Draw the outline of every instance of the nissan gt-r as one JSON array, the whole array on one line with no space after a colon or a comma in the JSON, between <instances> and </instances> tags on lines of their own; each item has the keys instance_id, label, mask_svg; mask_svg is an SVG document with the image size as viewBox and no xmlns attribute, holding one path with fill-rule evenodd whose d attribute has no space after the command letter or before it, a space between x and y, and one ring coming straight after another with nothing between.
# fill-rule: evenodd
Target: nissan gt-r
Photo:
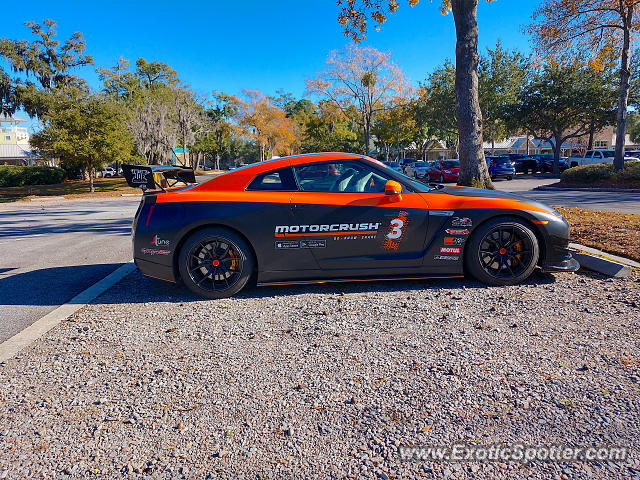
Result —
<instances>
[{"instance_id":1,"label":"nissan gt-r","mask_svg":"<svg viewBox=\"0 0 640 480\"><path fill-rule=\"evenodd\" d=\"M537 267L545 271L574 271L580 267L568 251L569 225L559 213L549 206L514 195L490 190L419 183L377 161L362 155L339 153L322 153L285 157L250 165L227 172L201 184L195 184L194 170L178 167L124 165L124 172L129 185L143 188L143 196L133 223L133 256L138 269L145 275L172 282L180 281L197 294L211 299L234 295L250 283L259 285L335 281L460 277L468 274L487 284L508 285L525 281Z\"/></svg>"}]
</instances>

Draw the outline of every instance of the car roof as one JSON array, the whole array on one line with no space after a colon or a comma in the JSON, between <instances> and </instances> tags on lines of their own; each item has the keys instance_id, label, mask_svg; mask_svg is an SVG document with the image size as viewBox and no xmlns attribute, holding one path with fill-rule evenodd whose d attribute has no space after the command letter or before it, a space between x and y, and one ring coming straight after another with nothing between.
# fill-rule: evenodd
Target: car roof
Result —
<instances>
[{"instance_id":1,"label":"car roof","mask_svg":"<svg viewBox=\"0 0 640 480\"><path fill-rule=\"evenodd\" d=\"M226 172L203 183L194 187L193 190L206 191L237 191L244 190L247 184L258 175L262 173L286 167L310 163L334 161L339 160L365 160L380 165L385 165L381 162L361 154L333 152L321 152L288 156L251 164Z\"/></svg>"}]
</instances>

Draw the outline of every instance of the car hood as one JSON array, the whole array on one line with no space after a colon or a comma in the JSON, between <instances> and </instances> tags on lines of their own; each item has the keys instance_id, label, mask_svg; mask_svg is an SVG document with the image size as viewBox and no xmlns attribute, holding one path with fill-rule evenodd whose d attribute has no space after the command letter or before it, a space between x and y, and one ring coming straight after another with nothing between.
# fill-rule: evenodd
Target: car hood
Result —
<instances>
[{"instance_id":1,"label":"car hood","mask_svg":"<svg viewBox=\"0 0 640 480\"><path fill-rule=\"evenodd\" d=\"M498 200L514 201L540 209L557 216L556 211L551 207L545 204L527 198L521 195L496 190L450 186L446 186L433 190L426 195L438 194L456 197L460 201L455 203L459 203L461 208L468 206L468 202L464 201L467 199L471 202L483 202L483 200ZM494 201L492 207L497 207ZM427 203L430 203L426 197Z\"/></svg>"}]
</instances>

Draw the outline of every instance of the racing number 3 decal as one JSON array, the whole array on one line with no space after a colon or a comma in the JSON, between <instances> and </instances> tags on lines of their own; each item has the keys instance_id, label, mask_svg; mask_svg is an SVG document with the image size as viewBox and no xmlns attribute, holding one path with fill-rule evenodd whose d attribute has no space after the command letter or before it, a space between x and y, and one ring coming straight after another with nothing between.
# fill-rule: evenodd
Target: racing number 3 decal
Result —
<instances>
[{"instance_id":1,"label":"racing number 3 decal","mask_svg":"<svg viewBox=\"0 0 640 480\"><path fill-rule=\"evenodd\" d=\"M400 244L404 236L409 221L407 211L400 211L397 217L391 220L383 245L384 250L398 250Z\"/></svg>"}]
</instances>

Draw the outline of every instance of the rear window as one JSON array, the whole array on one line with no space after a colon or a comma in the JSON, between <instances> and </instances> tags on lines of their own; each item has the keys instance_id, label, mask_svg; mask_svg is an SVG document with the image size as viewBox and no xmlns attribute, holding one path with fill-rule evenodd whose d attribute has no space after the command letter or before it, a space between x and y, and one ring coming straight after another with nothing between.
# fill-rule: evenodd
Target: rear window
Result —
<instances>
[{"instance_id":1,"label":"rear window","mask_svg":"<svg viewBox=\"0 0 640 480\"><path fill-rule=\"evenodd\" d=\"M507 158L497 158L493 160L494 163L499 164L511 164L511 160Z\"/></svg>"},{"instance_id":2,"label":"rear window","mask_svg":"<svg viewBox=\"0 0 640 480\"><path fill-rule=\"evenodd\" d=\"M281 169L263 173L255 177L251 182L247 188L247 190L271 191L289 191L298 190L290 167Z\"/></svg>"},{"instance_id":3,"label":"rear window","mask_svg":"<svg viewBox=\"0 0 640 480\"><path fill-rule=\"evenodd\" d=\"M388 162L389 166L394 167L398 167L401 165L397 162Z\"/></svg>"}]
</instances>

